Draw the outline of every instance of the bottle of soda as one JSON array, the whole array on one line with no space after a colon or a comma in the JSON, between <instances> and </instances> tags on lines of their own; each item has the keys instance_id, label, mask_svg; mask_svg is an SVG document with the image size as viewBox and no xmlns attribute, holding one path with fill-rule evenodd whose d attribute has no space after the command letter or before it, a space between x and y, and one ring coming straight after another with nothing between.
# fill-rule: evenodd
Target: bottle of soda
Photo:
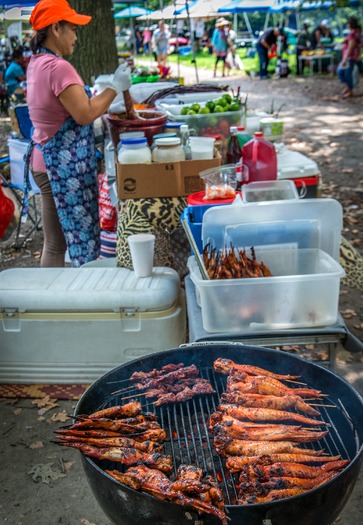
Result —
<instances>
[{"instance_id":1,"label":"bottle of soda","mask_svg":"<svg viewBox=\"0 0 363 525\"><path fill-rule=\"evenodd\" d=\"M230 129L231 136L229 140L227 149L226 158L227 164L236 164L236 170L237 190L240 189L242 182L242 150L238 140L237 131L237 127L233 126Z\"/></svg>"},{"instance_id":2,"label":"bottle of soda","mask_svg":"<svg viewBox=\"0 0 363 525\"><path fill-rule=\"evenodd\" d=\"M237 126L237 135L239 143L241 148L249 141L253 138L250 134L246 131L244 126Z\"/></svg>"}]
</instances>

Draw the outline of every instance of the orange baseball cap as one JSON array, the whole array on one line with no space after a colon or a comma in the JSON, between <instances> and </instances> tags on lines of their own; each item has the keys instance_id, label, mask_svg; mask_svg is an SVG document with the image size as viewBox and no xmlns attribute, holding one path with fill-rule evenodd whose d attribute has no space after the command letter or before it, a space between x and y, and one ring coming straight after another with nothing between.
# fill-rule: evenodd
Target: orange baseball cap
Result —
<instances>
[{"instance_id":1,"label":"orange baseball cap","mask_svg":"<svg viewBox=\"0 0 363 525\"><path fill-rule=\"evenodd\" d=\"M92 17L86 15L78 14L75 10L70 7L69 3L65 0L41 0L35 5L30 18L30 22L34 30L38 31L56 22L65 21L77 25L85 25L89 23Z\"/></svg>"}]
</instances>

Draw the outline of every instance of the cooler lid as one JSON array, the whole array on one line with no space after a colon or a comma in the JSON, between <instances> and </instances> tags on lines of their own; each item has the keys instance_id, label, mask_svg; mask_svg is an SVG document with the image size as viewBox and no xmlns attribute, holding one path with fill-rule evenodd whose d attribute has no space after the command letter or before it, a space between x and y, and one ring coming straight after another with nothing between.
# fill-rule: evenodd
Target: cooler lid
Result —
<instances>
[{"instance_id":1,"label":"cooler lid","mask_svg":"<svg viewBox=\"0 0 363 525\"><path fill-rule=\"evenodd\" d=\"M276 148L277 158L277 179L292 179L313 176L319 174L319 169L317 163L300 153L289 149L283 145L283 146Z\"/></svg>"},{"instance_id":2,"label":"cooler lid","mask_svg":"<svg viewBox=\"0 0 363 525\"><path fill-rule=\"evenodd\" d=\"M333 199L314 199L268 201L249 203L240 203L236 202L230 205L215 206L206 210L203 216L202 227L202 234L203 246L209 243L219 249L232 245L240 248L253 246L257 248L276 247L283 245L299 248L317 248L323 250L338 261L341 232L343 224L343 217L342 208L339 202Z\"/></svg>"},{"instance_id":3,"label":"cooler lid","mask_svg":"<svg viewBox=\"0 0 363 525\"><path fill-rule=\"evenodd\" d=\"M154 268L152 276L145 278L136 278L133 271L123 268L86 267L88 268L21 268L5 270L0 273L0 309L15 308L22 312L33 312L56 311L68 312L72 311L115 312L126 309L145 312L159 311L169 308L178 301L180 290L180 279L178 273L171 268L161 267Z\"/></svg>"}]
</instances>

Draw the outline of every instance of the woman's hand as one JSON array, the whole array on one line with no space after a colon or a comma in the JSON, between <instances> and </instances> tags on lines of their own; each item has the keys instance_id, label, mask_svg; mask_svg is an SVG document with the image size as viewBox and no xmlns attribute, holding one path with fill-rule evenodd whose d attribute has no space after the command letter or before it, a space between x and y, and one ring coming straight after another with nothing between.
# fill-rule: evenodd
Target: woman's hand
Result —
<instances>
[{"instance_id":1,"label":"woman's hand","mask_svg":"<svg viewBox=\"0 0 363 525\"><path fill-rule=\"evenodd\" d=\"M115 90L117 95L118 94L125 91L130 89L132 83L131 78L131 72L130 68L126 62L123 62L117 69L114 74L112 81L108 87Z\"/></svg>"}]
</instances>

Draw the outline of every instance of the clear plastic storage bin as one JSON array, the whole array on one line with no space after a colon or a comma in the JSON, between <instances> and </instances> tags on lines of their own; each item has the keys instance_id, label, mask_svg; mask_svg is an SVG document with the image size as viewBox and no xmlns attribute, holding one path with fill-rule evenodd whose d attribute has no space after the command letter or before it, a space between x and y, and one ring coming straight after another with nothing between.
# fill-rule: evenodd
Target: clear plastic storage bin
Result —
<instances>
[{"instance_id":1,"label":"clear plastic storage bin","mask_svg":"<svg viewBox=\"0 0 363 525\"><path fill-rule=\"evenodd\" d=\"M268 250L256 250L257 259L267 265L272 273L272 277L214 280L203 280L194 256L189 258L188 263L191 278L196 288L197 302L201 307L203 327L207 332L236 332L251 330L305 328L331 325L337 322L340 280L345 274L344 270L331 256L319 249L288 249Z\"/></svg>"}]
</instances>

